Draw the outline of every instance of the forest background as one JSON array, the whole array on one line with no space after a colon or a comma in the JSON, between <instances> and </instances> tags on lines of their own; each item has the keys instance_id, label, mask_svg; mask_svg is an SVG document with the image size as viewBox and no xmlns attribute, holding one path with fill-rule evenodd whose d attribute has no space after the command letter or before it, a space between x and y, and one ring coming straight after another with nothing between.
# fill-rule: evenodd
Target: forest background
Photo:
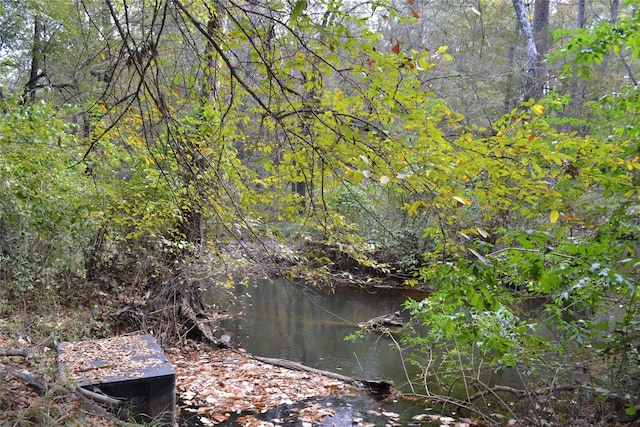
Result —
<instances>
[{"instance_id":1,"label":"forest background","mask_svg":"<svg viewBox=\"0 0 640 427\"><path fill-rule=\"evenodd\" d=\"M405 286L428 285L434 292L427 300L405 304L415 323L429 329L407 329L401 343L413 348L428 391L463 384L470 397L480 386L468 387L479 368L518 369L534 389L548 386L551 371L554 385L567 386L600 415L614 408L634 417L638 408L640 325L637 298L639 243L638 55L640 48L638 1L420 1L242 1L116 0L46 1L1 0L0 27L0 263L3 327L27 335L42 312L70 304L93 308L97 300L113 301L126 284L128 295L184 302L181 317L194 319L186 306L197 304L202 287L223 287L267 270L312 284L335 286L338 276L347 282L392 281ZM53 341L113 334L115 328L144 328L168 341L181 336L182 320L162 316L147 324L114 325L94 319L79 329L62 323L39 325ZM577 384L572 375L577 360L589 381ZM261 257L240 256L237 248L258 248ZM551 341L534 332L544 326L558 337Z\"/></svg>"}]
</instances>

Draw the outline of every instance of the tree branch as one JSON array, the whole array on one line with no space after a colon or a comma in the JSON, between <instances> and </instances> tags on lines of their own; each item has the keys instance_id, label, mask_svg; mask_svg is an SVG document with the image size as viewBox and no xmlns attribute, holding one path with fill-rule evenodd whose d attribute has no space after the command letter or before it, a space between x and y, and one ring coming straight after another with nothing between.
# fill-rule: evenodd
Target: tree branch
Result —
<instances>
[{"instance_id":1,"label":"tree branch","mask_svg":"<svg viewBox=\"0 0 640 427\"><path fill-rule=\"evenodd\" d=\"M508 386L497 385L480 391L466 399L465 402L470 403L479 398L488 394L494 394L498 392L507 392L519 397L524 397L530 395L540 395L549 393L555 391L561 392L566 391L573 391L583 388L579 385L568 385L544 387L542 388L528 390L522 389L518 389Z\"/></svg>"},{"instance_id":2,"label":"tree branch","mask_svg":"<svg viewBox=\"0 0 640 427\"><path fill-rule=\"evenodd\" d=\"M19 370L0 363L0 371L6 372L14 377L19 379L39 394L44 394L50 390L55 390L56 394L65 394L74 393L80 397L87 398L97 403L114 408L118 408L122 405L121 401L103 394L90 391L79 386L72 390L54 386L48 383L38 376L26 370ZM0 350L0 352L4 352L7 350ZM10 354L14 356L19 354Z\"/></svg>"},{"instance_id":3,"label":"tree branch","mask_svg":"<svg viewBox=\"0 0 640 427\"><path fill-rule=\"evenodd\" d=\"M33 358L34 354L31 350L27 349L0 349L0 356L21 356L25 358L28 361Z\"/></svg>"}]
</instances>

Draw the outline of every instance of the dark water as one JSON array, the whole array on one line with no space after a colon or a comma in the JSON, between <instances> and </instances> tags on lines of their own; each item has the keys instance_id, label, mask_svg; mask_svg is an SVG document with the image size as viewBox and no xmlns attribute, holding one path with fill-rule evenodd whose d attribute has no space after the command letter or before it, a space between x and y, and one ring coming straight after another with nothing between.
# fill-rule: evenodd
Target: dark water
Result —
<instances>
[{"instance_id":1,"label":"dark water","mask_svg":"<svg viewBox=\"0 0 640 427\"><path fill-rule=\"evenodd\" d=\"M409 295L399 293L373 294L363 291L351 289L336 293L328 293L302 287L283 281L265 281L248 286L238 284L233 291L237 302L237 309L242 308L244 315L223 322L220 326L232 337L232 347L245 349L248 353L260 356L285 359L301 363L307 366L338 373L358 379L391 381L399 389L405 388L409 378L415 381L418 371L403 360L405 356L391 338L374 333L367 334L365 338L347 342L344 338L358 330L357 324L378 316L402 310L401 305ZM331 426L351 425L354 419L362 418L364 422L384 426L389 420L375 413L383 411L399 413L405 421L424 409L403 401L385 403L384 407L370 396L364 394L341 399L324 399L322 403L330 405L337 415L325 419L324 425ZM261 416L265 420L282 418L282 414L288 412L292 408L279 408ZM417 293L410 297L419 298L425 296Z\"/></svg>"},{"instance_id":2,"label":"dark water","mask_svg":"<svg viewBox=\"0 0 640 427\"><path fill-rule=\"evenodd\" d=\"M328 294L300 287L283 281L265 282L248 287L239 284L235 291L245 302L244 316L223 322L221 327L232 335L234 346L241 347L255 355L287 359L312 367L336 372L360 379L376 380L387 379L404 379L404 374L399 351L391 339L375 334L368 334L364 340L344 341L346 336L358 330L357 324L377 316L401 310L401 304L406 298L402 295L373 295L352 290L338 294Z\"/></svg>"}]
</instances>

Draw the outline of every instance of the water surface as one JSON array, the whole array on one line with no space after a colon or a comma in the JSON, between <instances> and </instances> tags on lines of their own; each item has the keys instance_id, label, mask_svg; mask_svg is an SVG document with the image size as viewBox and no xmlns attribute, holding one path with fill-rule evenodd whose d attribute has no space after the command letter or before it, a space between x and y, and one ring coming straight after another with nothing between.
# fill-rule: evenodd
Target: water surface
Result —
<instances>
[{"instance_id":1,"label":"water surface","mask_svg":"<svg viewBox=\"0 0 640 427\"><path fill-rule=\"evenodd\" d=\"M340 373L354 378L372 380L391 380L403 382L406 376L400 351L390 338L371 333L362 340L345 341L345 337L359 330L357 324L378 316L401 310L405 296L400 294L379 296L351 289L341 293L333 294L305 288L283 281L265 281L248 286L237 284L234 292L245 304L243 316L222 322L221 327L232 335L233 346L243 348L251 354L295 361L311 367Z\"/></svg>"}]
</instances>

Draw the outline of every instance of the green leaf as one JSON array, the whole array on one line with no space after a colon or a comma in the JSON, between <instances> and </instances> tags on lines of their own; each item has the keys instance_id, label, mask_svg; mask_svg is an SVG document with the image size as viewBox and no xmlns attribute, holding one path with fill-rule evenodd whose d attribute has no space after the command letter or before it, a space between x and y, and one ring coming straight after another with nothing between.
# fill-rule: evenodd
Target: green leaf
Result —
<instances>
[{"instance_id":1,"label":"green leaf","mask_svg":"<svg viewBox=\"0 0 640 427\"><path fill-rule=\"evenodd\" d=\"M558 221L559 217L559 211L557 210L552 210L549 217L549 220L551 224L555 224Z\"/></svg>"},{"instance_id":2,"label":"green leaf","mask_svg":"<svg viewBox=\"0 0 640 427\"><path fill-rule=\"evenodd\" d=\"M352 184L356 185L360 183L364 177L364 175L362 172L358 171L353 171L351 174L351 180Z\"/></svg>"},{"instance_id":3,"label":"green leaf","mask_svg":"<svg viewBox=\"0 0 640 427\"><path fill-rule=\"evenodd\" d=\"M306 10L308 5L306 0L300 0L295 3L291 15L290 24L291 24L295 23L300 15Z\"/></svg>"}]
</instances>

